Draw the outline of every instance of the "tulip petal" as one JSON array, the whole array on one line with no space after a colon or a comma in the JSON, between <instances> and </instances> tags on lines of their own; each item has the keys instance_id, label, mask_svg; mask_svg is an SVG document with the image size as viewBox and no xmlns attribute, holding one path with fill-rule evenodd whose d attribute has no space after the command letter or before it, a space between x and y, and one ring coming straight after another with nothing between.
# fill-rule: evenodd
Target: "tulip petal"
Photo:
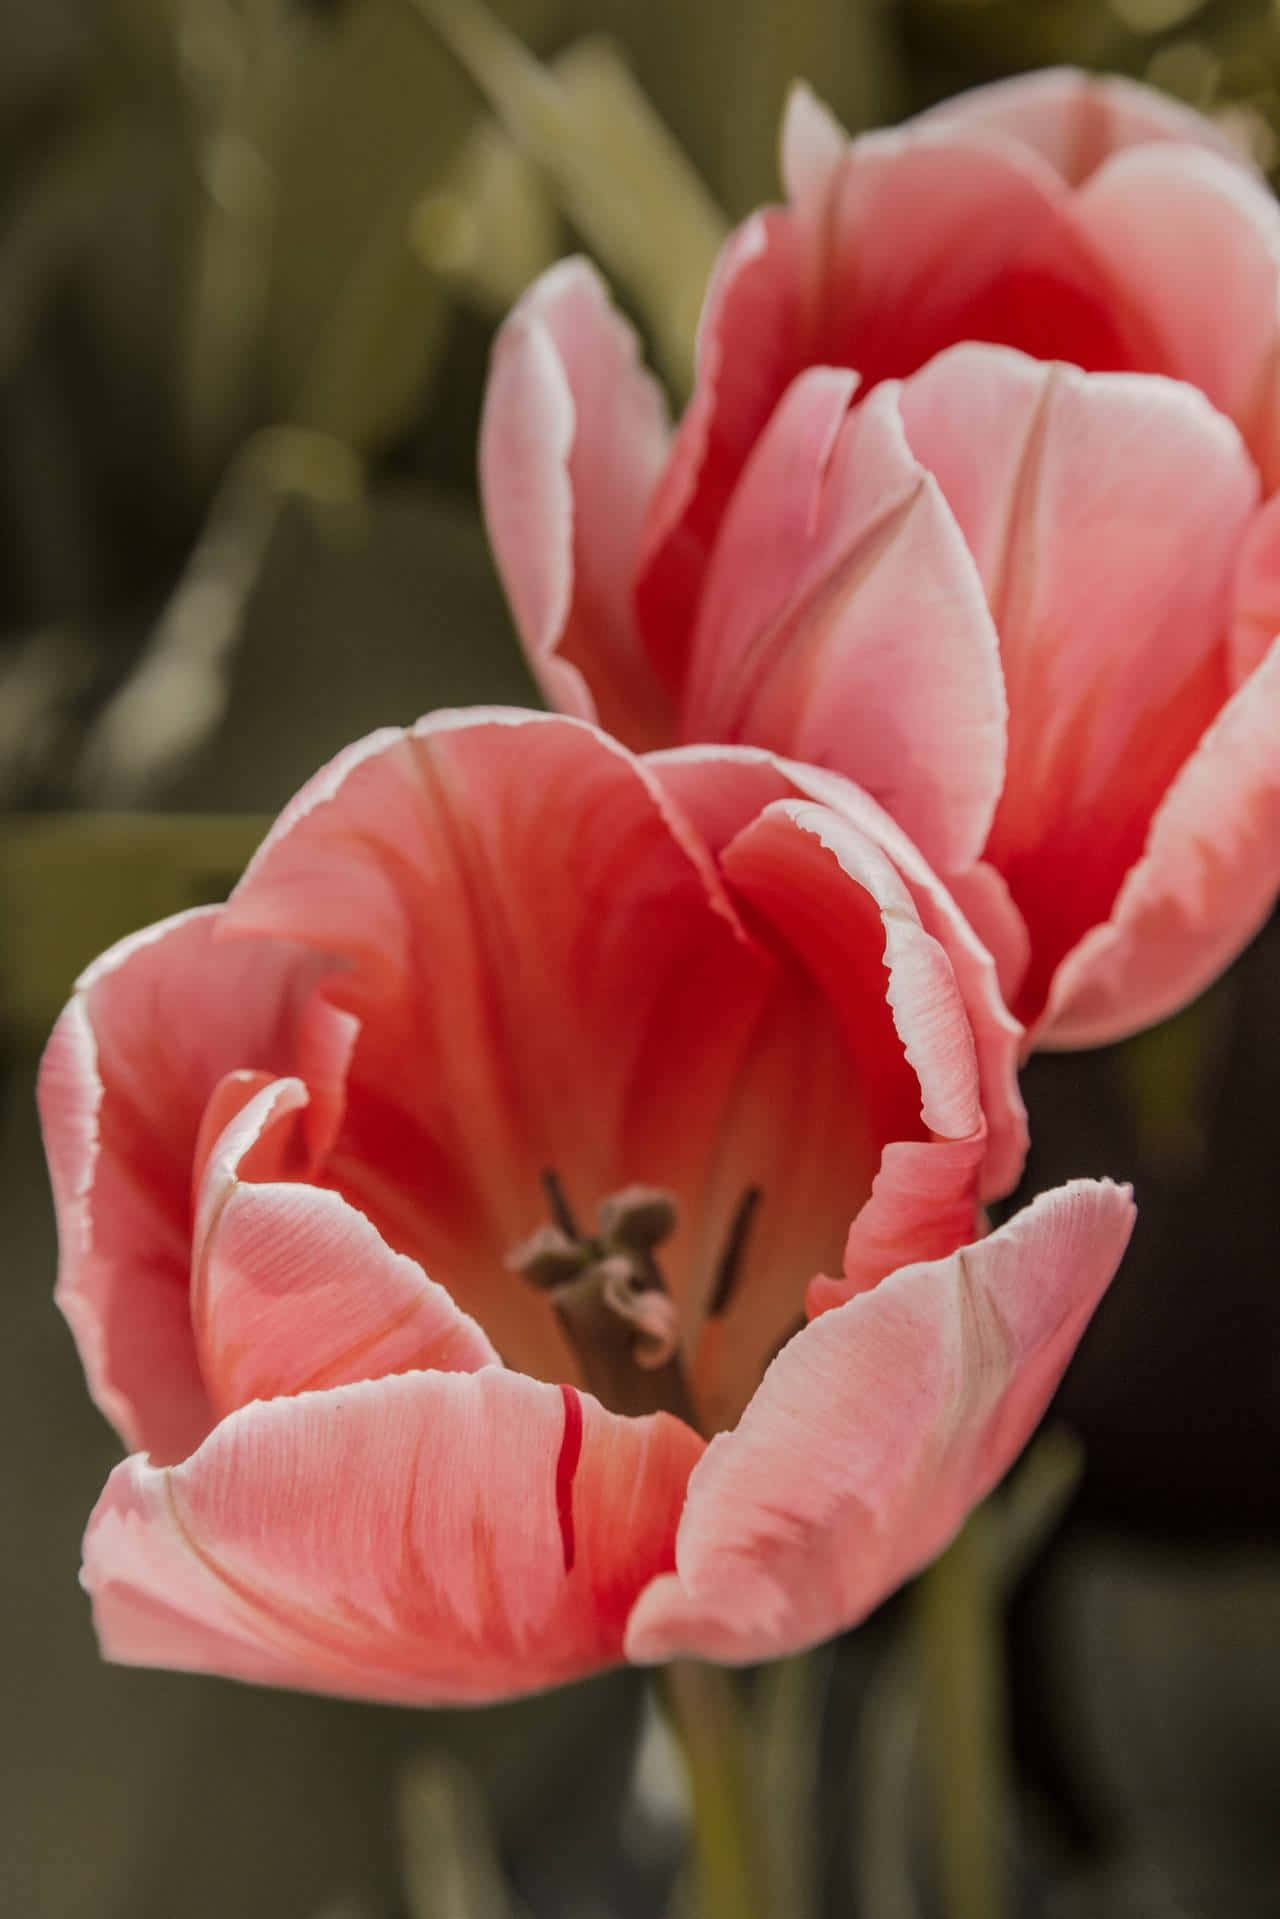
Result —
<instances>
[{"instance_id":1,"label":"tulip petal","mask_svg":"<svg viewBox=\"0 0 1280 1919\"><path fill-rule=\"evenodd\" d=\"M698 597L719 524L749 450L791 378L809 362L804 314L796 290L804 275L803 235L785 212L771 208L755 213L727 239L713 270L699 327L696 385L677 430L670 456L649 507L635 583L635 606L649 656L663 684L677 696L687 666Z\"/></svg>"},{"instance_id":2,"label":"tulip petal","mask_svg":"<svg viewBox=\"0 0 1280 1919\"><path fill-rule=\"evenodd\" d=\"M129 1446L144 1447L160 1459L180 1458L207 1432L212 1416L197 1360L188 1307L192 1168L206 1104L226 1074L245 1067L281 1073L305 1066L298 1040L309 1025L322 1061L342 1052L314 1001L326 967L319 957L288 943L247 942L229 951L215 939L222 909L212 907L180 916L126 939L87 970L53 1032L41 1066L39 1100L59 1227L58 1301L73 1330L94 1398Z\"/></svg>"},{"instance_id":3,"label":"tulip petal","mask_svg":"<svg viewBox=\"0 0 1280 1919\"><path fill-rule=\"evenodd\" d=\"M1006 1005L1015 1003L1030 961L1030 940L1026 925L1011 896L1005 882L996 869L983 861L962 872L947 875L947 892L994 965L998 989Z\"/></svg>"},{"instance_id":4,"label":"tulip petal","mask_svg":"<svg viewBox=\"0 0 1280 1919\"><path fill-rule=\"evenodd\" d=\"M661 391L639 363L636 337L613 308L595 271L582 259L560 262L536 282L506 320L495 345L481 431L480 472L486 519L496 558L532 668L550 704L584 718L596 718L613 734L642 749L672 737L672 717L635 632L630 597L643 517L666 452L668 429Z\"/></svg>"},{"instance_id":5,"label":"tulip petal","mask_svg":"<svg viewBox=\"0 0 1280 1919\"><path fill-rule=\"evenodd\" d=\"M936 476L977 560L998 626L1009 705L1007 780L985 856L1002 874L1031 934L1032 961L1013 1010L1029 1025L1039 1016L1055 966L1089 927L1107 919L1124 876L1139 856L1160 797L1226 696L1224 648L1236 555L1256 502L1257 478L1236 430L1191 387L1147 376L1083 374L989 346L963 346L944 354L903 386L900 403L911 447Z\"/></svg>"},{"instance_id":6,"label":"tulip petal","mask_svg":"<svg viewBox=\"0 0 1280 1919\"><path fill-rule=\"evenodd\" d=\"M993 1235L942 1260L907 1267L808 1326L784 1347L734 1432L715 1437L691 1476L676 1545L677 1571L653 1583L637 1602L625 1636L628 1658L647 1663L685 1654L735 1663L781 1656L854 1624L946 1544L970 1510L1000 1478L1032 1431L1124 1249L1134 1214L1126 1188L1078 1181L1041 1198Z\"/></svg>"},{"instance_id":7,"label":"tulip petal","mask_svg":"<svg viewBox=\"0 0 1280 1919\"><path fill-rule=\"evenodd\" d=\"M1263 660L1280 631L1280 494L1275 494L1256 514L1241 548L1236 570L1235 597L1229 646L1229 673L1231 686L1234 691Z\"/></svg>"},{"instance_id":8,"label":"tulip petal","mask_svg":"<svg viewBox=\"0 0 1280 1919\"><path fill-rule=\"evenodd\" d=\"M800 796L814 799L849 821L858 833L887 855L908 890L922 928L946 950L975 1043L982 1110L988 1128L979 1196L985 1201L1006 1195L1019 1179L1027 1150L1027 1122L1016 1078L1024 1031L1007 1011L992 956L957 907L956 901L898 825L868 796L839 776L752 748L700 746L653 754L646 762L717 856L753 819L775 800ZM971 894L984 910L984 925L1000 933L1011 967L1026 963L1016 936L1022 922L990 869L973 869L985 876Z\"/></svg>"},{"instance_id":9,"label":"tulip petal","mask_svg":"<svg viewBox=\"0 0 1280 1919\"><path fill-rule=\"evenodd\" d=\"M277 1081L258 1093L228 1125L211 1155L197 1208L191 1308L204 1378L219 1416L251 1401L415 1370L475 1370L499 1358L484 1333L414 1262L392 1252L371 1224L337 1193L305 1183L280 1182L264 1150L288 1125L307 1093L298 1081Z\"/></svg>"},{"instance_id":10,"label":"tulip petal","mask_svg":"<svg viewBox=\"0 0 1280 1919\"><path fill-rule=\"evenodd\" d=\"M1141 308L1156 345L1143 369L1165 373L1200 388L1216 406L1238 424L1260 468L1268 492L1280 481L1280 210L1265 183L1215 153L1167 143L1129 150L1107 163L1078 195L1073 213L1092 250L1104 260L1124 297Z\"/></svg>"},{"instance_id":11,"label":"tulip petal","mask_svg":"<svg viewBox=\"0 0 1280 1919\"><path fill-rule=\"evenodd\" d=\"M850 414L855 376L820 367L800 376L784 396L750 458L726 515L706 580L681 718L686 738L755 742L844 773L877 797L939 869L964 869L980 856L1003 781L1005 706L997 636L971 554L941 493L907 446L892 386L882 387Z\"/></svg>"},{"instance_id":12,"label":"tulip petal","mask_svg":"<svg viewBox=\"0 0 1280 1919\"><path fill-rule=\"evenodd\" d=\"M416 1373L251 1405L230 1415L187 1462L164 1471L135 1455L115 1470L87 1529L83 1573L105 1655L119 1662L213 1672L249 1681L408 1703L480 1702L565 1682L619 1660L624 1624L637 1592L673 1564L673 1540L687 1478L704 1442L664 1413L634 1420L610 1415L592 1397L489 1367L474 1373Z\"/></svg>"},{"instance_id":13,"label":"tulip petal","mask_svg":"<svg viewBox=\"0 0 1280 1919\"><path fill-rule=\"evenodd\" d=\"M929 1161L898 1201L892 1248L881 1239L861 1255L868 1270L877 1252L886 1259L874 1279L906 1257L922 1257L972 1238L978 1219L977 1193L986 1143L973 1038L950 961L941 945L924 931L906 885L880 849L832 810L801 798L775 802L745 827L720 855L733 895L818 988L804 1021L836 1025L806 1071L795 1070L802 1051L792 1033L761 1083L769 1101L758 1115L745 1098L737 1098L721 1150L721 1163L764 1165L763 1194L742 1274L709 1344L698 1346L695 1391L708 1426L726 1424L744 1405L769 1358L796 1323L808 1279L833 1267L832 1227L841 1234L866 1197L889 1182L898 1194L903 1151ZM743 1135L763 1130L769 1151L753 1153Z\"/></svg>"},{"instance_id":14,"label":"tulip petal","mask_svg":"<svg viewBox=\"0 0 1280 1919\"><path fill-rule=\"evenodd\" d=\"M1261 926L1275 903L1280 879L1280 644L1278 639L1260 666L1231 697L1173 781L1154 818L1145 849L1125 879L1107 922L1090 931L1057 970L1036 1044L1047 1048L1103 1045L1168 1015L1209 985Z\"/></svg>"},{"instance_id":15,"label":"tulip petal","mask_svg":"<svg viewBox=\"0 0 1280 1919\"><path fill-rule=\"evenodd\" d=\"M1209 150L1245 171L1251 171L1238 148L1223 131L1203 115L1154 90L1119 76L1094 74L1063 67L1013 77L964 92L907 121L907 128L938 134L986 133L1004 135L1041 155L1072 186L1085 182L1110 156L1129 147L1162 141Z\"/></svg>"},{"instance_id":16,"label":"tulip petal","mask_svg":"<svg viewBox=\"0 0 1280 1919\"><path fill-rule=\"evenodd\" d=\"M927 1130L946 1137L970 1136L983 1126L973 1037L948 956L940 943L925 932L906 884L880 848L835 810L806 800L786 800L772 805L725 849L720 863L737 899L749 902L806 962L848 1024L850 1047L880 1046L880 1035L871 1036L868 1013L884 997L897 1036L891 1052L901 1053L917 1084L909 1100ZM850 879L860 891L863 912L840 921L829 910L836 899L848 893ZM871 992L860 974L870 970L868 963L888 977ZM865 940L866 921L880 921L873 940ZM886 1059L881 1070L886 1078L893 1068ZM886 1117L898 1118L886 1099Z\"/></svg>"}]
</instances>

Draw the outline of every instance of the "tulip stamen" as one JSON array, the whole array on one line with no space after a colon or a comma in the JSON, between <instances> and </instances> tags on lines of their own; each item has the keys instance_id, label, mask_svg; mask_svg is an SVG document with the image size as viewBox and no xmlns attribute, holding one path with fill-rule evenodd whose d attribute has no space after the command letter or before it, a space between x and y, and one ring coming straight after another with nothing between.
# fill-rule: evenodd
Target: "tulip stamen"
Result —
<instances>
[{"instance_id":1,"label":"tulip stamen","mask_svg":"<svg viewBox=\"0 0 1280 1919\"><path fill-rule=\"evenodd\" d=\"M733 1216L709 1295L707 1310L708 1317L714 1318L723 1314L729 1305L741 1276L743 1255L753 1218L761 1197L761 1188L753 1183L744 1191Z\"/></svg>"},{"instance_id":2,"label":"tulip stamen","mask_svg":"<svg viewBox=\"0 0 1280 1919\"><path fill-rule=\"evenodd\" d=\"M559 1323L576 1354L589 1389L610 1409L632 1416L665 1409L697 1427L679 1353L679 1317L654 1252L674 1232L678 1217L674 1197L660 1189L633 1185L601 1202L597 1233L581 1234L558 1176L548 1168L541 1181L552 1219L509 1253L506 1264L549 1295Z\"/></svg>"},{"instance_id":3,"label":"tulip stamen","mask_svg":"<svg viewBox=\"0 0 1280 1919\"><path fill-rule=\"evenodd\" d=\"M582 1237L564 1191L563 1184L553 1168L544 1168L539 1176L552 1219L557 1227L571 1240L578 1240Z\"/></svg>"}]
</instances>

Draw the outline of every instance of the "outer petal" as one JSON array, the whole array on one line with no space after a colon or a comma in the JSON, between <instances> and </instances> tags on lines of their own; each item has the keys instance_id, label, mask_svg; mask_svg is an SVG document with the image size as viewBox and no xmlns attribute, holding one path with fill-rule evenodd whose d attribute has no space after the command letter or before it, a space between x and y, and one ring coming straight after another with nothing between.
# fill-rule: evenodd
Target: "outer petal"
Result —
<instances>
[{"instance_id":1,"label":"outer petal","mask_svg":"<svg viewBox=\"0 0 1280 1919\"><path fill-rule=\"evenodd\" d=\"M784 170L816 290L810 293L809 360L856 367L867 384L908 374L956 340L975 339L1015 345L1044 358L1061 357L1091 369L1138 364L1148 341L1140 314L1119 298L1110 276L1074 223L1072 191L1035 152L1003 137L980 131L904 127L862 136L837 153L832 145L797 133L795 108L784 132Z\"/></svg>"},{"instance_id":2,"label":"outer petal","mask_svg":"<svg viewBox=\"0 0 1280 1919\"><path fill-rule=\"evenodd\" d=\"M688 1475L703 1442L667 1414L631 1420L610 1415L592 1398L489 1367L472 1374L418 1373L248 1406L226 1419L187 1462L163 1471L134 1456L115 1470L89 1524L83 1574L105 1654L117 1661L220 1673L234 1678L406 1703L480 1702L561 1683L618 1660L626 1617L639 1590L673 1564L673 1538Z\"/></svg>"},{"instance_id":3,"label":"outer petal","mask_svg":"<svg viewBox=\"0 0 1280 1919\"><path fill-rule=\"evenodd\" d=\"M992 956L959 910L953 897L900 828L861 790L836 775L750 748L699 746L651 755L647 763L714 851L719 853L773 800L799 796L816 800L850 822L857 832L886 855L905 884L922 928L947 951L974 1041L986 1139L980 1193L984 1201L1005 1195L1018 1182L1027 1150L1026 1113L1018 1090L1017 1073L1023 1030L1007 1011ZM985 917L1000 931L1017 909L997 904ZM997 899L1001 898L1001 882L989 874Z\"/></svg>"},{"instance_id":4,"label":"outer petal","mask_svg":"<svg viewBox=\"0 0 1280 1919\"><path fill-rule=\"evenodd\" d=\"M1280 483L1280 210L1265 183L1215 153L1165 143L1120 153L1096 174L1075 201L1075 217L1090 246L1106 264L1124 298L1143 310L1155 347L1144 367L1190 382L1238 424L1260 467L1268 492Z\"/></svg>"},{"instance_id":5,"label":"outer petal","mask_svg":"<svg viewBox=\"0 0 1280 1919\"><path fill-rule=\"evenodd\" d=\"M1242 546L1237 566L1232 628L1229 643L1229 671L1232 690L1239 686L1266 656L1280 631L1280 494L1276 494L1257 513Z\"/></svg>"},{"instance_id":6,"label":"outer petal","mask_svg":"<svg viewBox=\"0 0 1280 1919\"><path fill-rule=\"evenodd\" d=\"M967 1513L999 1479L1034 1428L1098 1299L1119 1264L1134 1211L1126 1189L1079 1181L1041 1198L992 1236L943 1260L906 1268L811 1324L781 1351L735 1431L715 1438L691 1477L676 1546L677 1572L655 1582L639 1599L626 1631L627 1657L648 1663L683 1654L741 1663L796 1651L856 1622L945 1545Z\"/></svg>"},{"instance_id":7,"label":"outer petal","mask_svg":"<svg viewBox=\"0 0 1280 1919\"><path fill-rule=\"evenodd\" d=\"M475 1370L499 1358L483 1331L413 1261L393 1253L367 1219L334 1192L305 1183L282 1182L255 1172L255 1162L272 1136L289 1125L293 1099L307 1096L298 1082L277 1081L257 1094L225 1130L210 1159L199 1200L193 1258L192 1313L205 1381L220 1416L251 1401L415 1370Z\"/></svg>"},{"instance_id":8,"label":"outer petal","mask_svg":"<svg viewBox=\"0 0 1280 1919\"><path fill-rule=\"evenodd\" d=\"M940 870L963 869L976 861L988 834L1004 774L1005 706L997 636L972 557L945 500L906 442L892 385L881 388L850 414L854 375L818 367L796 378L750 456L726 516L705 582L681 726L688 739L750 740L847 774L880 800Z\"/></svg>"},{"instance_id":9,"label":"outer petal","mask_svg":"<svg viewBox=\"0 0 1280 1919\"><path fill-rule=\"evenodd\" d=\"M1114 1040L1170 1014L1210 983L1255 933L1273 907L1280 884L1280 648L1278 639L1261 665L1233 695L1172 784L1153 821L1144 853L1126 879L1107 922L1088 933L1057 970L1036 1044L1043 1047L1091 1046Z\"/></svg>"},{"instance_id":10,"label":"outer petal","mask_svg":"<svg viewBox=\"0 0 1280 1919\"><path fill-rule=\"evenodd\" d=\"M643 517L664 458L668 434L664 404L657 385L639 364L636 338L612 307L597 274L583 259L561 262L535 283L509 316L495 343L480 439L480 475L487 523L498 563L532 667L552 705L591 719L638 747L657 745L672 734L671 714L634 631L630 597Z\"/></svg>"},{"instance_id":11,"label":"outer petal","mask_svg":"<svg viewBox=\"0 0 1280 1919\"><path fill-rule=\"evenodd\" d=\"M1001 875L986 862L980 862L961 873L950 873L946 881L952 897L995 965L999 988L1006 1005L1015 1003L1030 961L1030 940L1026 925Z\"/></svg>"},{"instance_id":12,"label":"outer petal","mask_svg":"<svg viewBox=\"0 0 1280 1919\"><path fill-rule=\"evenodd\" d=\"M804 235L784 211L769 208L754 214L726 240L713 272L700 322L695 390L679 425L669 461L650 504L635 587L636 608L649 656L664 685L676 696L687 667L694 620L704 572L726 506L747 454L791 378L807 364L811 313L807 291L814 279Z\"/></svg>"},{"instance_id":13,"label":"outer petal","mask_svg":"<svg viewBox=\"0 0 1280 1919\"><path fill-rule=\"evenodd\" d=\"M1226 134L1201 114L1145 86L1117 76L1101 76L1063 67L1017 76L965 92L906 122L908 129L951 134L980 132L1004 135L1039 153L1070 185L1083 184L1114 152L1160 140L1209 150L1246 170L1247 162Z\"/></svg>"},{"instance_id":14,"label":"outer petal","mask_svg":"<svg viewBox=\"0 0 1280 1919\"><path fill-rule=\"evenodd\" d=\"M977 559L999 630L1010 712L1007 780L985 857L1002 873L1030 931L1032 958L1015 1010L1028 1022L1038 1016L1055 965L1090 926L1106 919L1125 875L1139 856L1156 806L1226 694L1225 648L1236 554L1256 504L1257 477L1233 426L1188 386L1140 375L1086 375L996 348L966 345L943 355L903 386L900 404L912 448L936 475Z\"/></svg>"},{"instance_id":15,"label":"outer petal","mask_svg":"<svg viewBox=\"0 0 1280 1919\"><path fill-rule=\"evenodd\" d=\"M725 508L750 451L791 380L807 366L853 367L867 389L881 379L906 375L959 338L1000 341L1093 368L1151 364L1152 343L1142 312L1124 298L1072 219L1070 189L1037 154L1000 135L907 129L843 142L810 96L794 95L784 132L784 167L792 205L756 214L727 241L711 285L700 333L697 385L651 511L635 593L646 643L665 682L675 688L684 670L698 593Z\"/></svg>"},{"instance_id":16,"label":"outer petal","mask_svg":"<svg viewBox=\"0 0 1280 1919\"><path fill-rule=\"evenodd\" d=\"M210 1410L198 1367L188 1304L192 1171L204 1107L226 1074L243 1067L284 1073L319 1059L317 1075L332 1093L342 1022L316 995L325 960L288 943L248 942L230 953L214 941L221 909L207 909L172 919L120 943L85 973L49 1042L41 1068L39 1100L59 1226L59 1303L73 1329L94 1398L128 1443L166 1459L180 1457L209 1430Z\"/></svg>"}]
</instances>

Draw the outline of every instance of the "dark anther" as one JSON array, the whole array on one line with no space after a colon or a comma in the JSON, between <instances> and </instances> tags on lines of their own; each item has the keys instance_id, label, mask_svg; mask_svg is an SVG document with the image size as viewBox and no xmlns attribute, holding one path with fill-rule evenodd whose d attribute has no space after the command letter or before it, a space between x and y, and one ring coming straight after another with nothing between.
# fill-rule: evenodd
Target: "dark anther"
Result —
<instances>
[{"instance_id":1,"label":"dark anther","mask_svg":"<svg viewBox=\"0 0 1280 1919\"><path fill-rule=\"evenodd\" d=\"M579 1240L581 1236L558 1175L552 1168L545 1168L540 1176L549 1211L556 1225L570 1240Z\"/></svg>"},{"instance_id":2,"label":"dark anther","mask_svg":"<svg viewBox=\"0 0 1280 1919\"><path fill-rule=\"evenodd\" d=\"M599 1237L605 1245L634 1252L650 1252L672 1235L677 1223L677 1210L673 1196L663 1189L634 1185L603 1200L598 1209Z\"/></svg>"},{"instance_id":3,"label":"dark anther","mask_svg":"<svg viewBox=\"0 0 1280 1919\"><path fill-rule=\"evenodd\" d=\"M711 1318L723 1313L730 1302L741 1271L742 1258L753 1217L761 1197L761 1189L753 1184L745 1190L732 1219L710 1294L707 1311Z\"/></svg>"},{"instance_id":4,"label":"dark anther","mask_svg":"<svg viewBox=\"0 0 1280 1919\"><path fill-rule=\"evenodd\" d=\"M592 1248L568 1236L558 1225L544 1224L508 1254L505 1263L509 1269L520 1273L540 1288L554 1288L577 1276L592 1260Z\"/></svg>"}]
</instances>

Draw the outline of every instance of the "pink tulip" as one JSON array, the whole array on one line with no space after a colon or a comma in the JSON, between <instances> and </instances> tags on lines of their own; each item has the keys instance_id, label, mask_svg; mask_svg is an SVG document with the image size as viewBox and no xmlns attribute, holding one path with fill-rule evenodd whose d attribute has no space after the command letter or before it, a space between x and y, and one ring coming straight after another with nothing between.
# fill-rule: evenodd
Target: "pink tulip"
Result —
<instances>
[{"instance_id":1,"label":"pink tulip","mask_svg":"<svg viewBox=\"0 0 1280 1919\"><path fill-rule=\"evenodd\" d=\"M730 1661L783 1653L850 1625L941 1546L1026 1440L1125 1246L1133 1210L1125 1189L1082 1181L1044 1197L988 1238L978 1238L978 1202L1016 1177L1025 1141L1014 1075L1016 1028L1000 1006L989 961L905 837L846 783L740 748L699 748L640 760L589 725L555 716L479 710L381 733L345 752L289 805L226 906L186 914L125 941L86 973L48 1044L39 1091L62 1242L59 1293L98 1402L136 1453L115 1469L87 1530L84 1573L104 1650L114 1659L397 1701L481 1701L684 1650Z\"/></svg>"},{"instance_id":2,"label":"pink tulip","mask_svg":"<svg viewBox=\"0 0 1280 1919\"><path fill-rule=\"evenodd\" d=\"M726 243L703 312L695 393L673 441L660 398L590 268L571 261L545 275L507 321L494 355L480 462L490 533L527 652L550 703L600 721L636 747L694 739L756 743L847 774L882 802L953 885L997 957L1011 1004L1041 1046L1094 1045L1163 1017L1208 983L1251 936L1273 903L1280 872L1280 208L1211 124L1141 87L1054 71L980 90L898 129L849 142L807 91L793 94L782 136L787 205L756 213Z\"/></svg>"}]
</instances>

